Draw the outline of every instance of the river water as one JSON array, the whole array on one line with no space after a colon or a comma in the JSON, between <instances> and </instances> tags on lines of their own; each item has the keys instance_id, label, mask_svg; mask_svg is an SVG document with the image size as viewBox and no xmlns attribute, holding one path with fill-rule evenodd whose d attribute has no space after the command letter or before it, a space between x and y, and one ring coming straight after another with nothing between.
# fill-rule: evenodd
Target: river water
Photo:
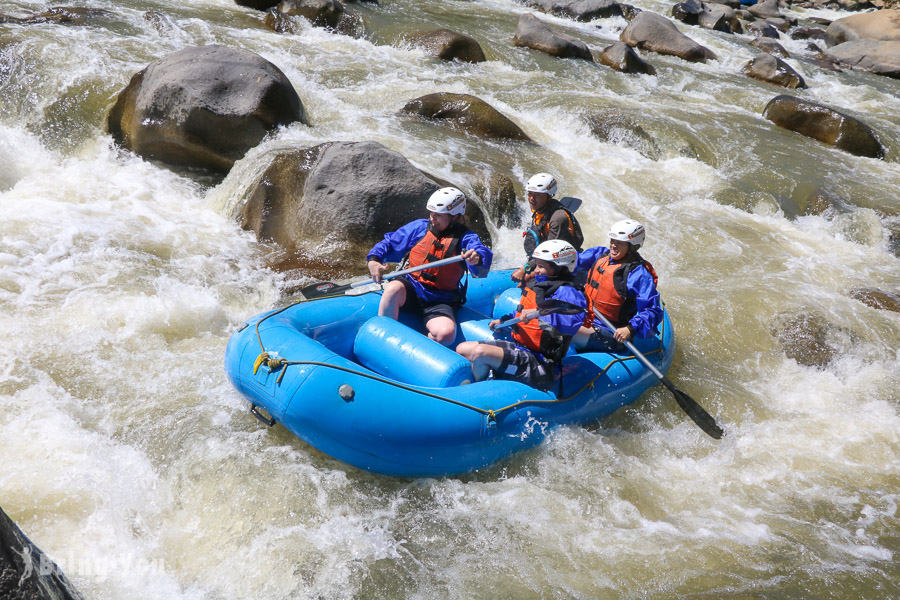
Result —
<instances>
[{"instance_id":1,"label":"river water","mask_svg":"<svg viewBox=\"0 0 900 600\"><path fill-rule=\"evenodd\" d=\"M511 0L382 0L380 5L354 5L367 21L368 35L359 39L301 25L297 35L278 35L262 27L262 14L224 0L164 1L79 2L108 11L83 26L0 23L0 505L91 599L485 598L900 598L900 314L868 307L849 295L858 286L900 291L896 238L900 233L900 82L863 73L827 71L797 58L788 59L811 87L793 93L857 115L875 130L888 150L887 160L857 158L774 126L760 116L767 101L784 90L745 78L739 70L753 55L746 37L681 27L721 58L702 65L646 53L658 76L630 76L576 60L561 60L510 45L522 7ZM669 377L725 424L727 436L714 442L688 420L662 386L594 427L558 429L543 445L497 466L460 478L408 481L365 474L322 455L279 427L262 428L224 377L222 359L228 336L245 318L285 302L284 290L297 279L265 268L277 250L259 245L233 218L251 175L263 168L272 150L333 140L379 142L470 192L492 170L520 180L542 169L558 174L562 193L586 199L579 212L590 245L602 243L607 225L626 216L644 222L649 233L644 252L661 275L660 287L677 330L679 348ZM106 114L132 74L171 51L214 42L253 50L283 69L301 96L312 125L287 127L255 149L222 181L172 171L114 148L105 130ZM404 102L436 90L476 94L516 121L539 144L510 148L396 116ZM490 61L477 65L440 62L402 44L404 33L444 26L478 38ZM825 323L832 360L816 368L788 358L777 335L780 322L794 314L814 314ZM592 135L582 115L614 108L640 121L654 141L619 132L604 141ZM599 52L627 25L620 17L584 23L542 17ZM520 261L520 233L499 228L494 242L499 266ZM802 196L817 186L840 201L822 214L804 214ZM0 13L27 18L53 3L3 0ZM639 0L637 7L666 14L669 3ZM821 10L790 15L838 18L843 13ZM807 42L781 41L798 57Z\"/></svg>"}]
</instances>

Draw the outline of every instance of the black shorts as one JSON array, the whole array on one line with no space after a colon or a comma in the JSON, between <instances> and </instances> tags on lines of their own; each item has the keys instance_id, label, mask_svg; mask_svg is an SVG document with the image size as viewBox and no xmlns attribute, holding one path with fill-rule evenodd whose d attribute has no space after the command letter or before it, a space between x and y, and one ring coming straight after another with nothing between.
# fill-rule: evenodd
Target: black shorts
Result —
<instances>
[{"instance_id":1,"label":"black shorts","mask_svg":"<svg viewBox=\"0 0 900 600\"><path fill-rule=\"evenodd\" d=\"M399 310L421 316L424 324L433 318L441 316L445 316L456 322L456 312L461 305L448 303L423 303L417 294L415 288L408 278L400 276L399 281L404 285L406 292L406 300Z\"/></svg>"},{"instance_id":2,"label":"black shorts","mask_svg":"<svg viewBox=\"0 0 900 600\"><path fill-rule=\"evenodd\" d=\"M628 349L624 344L615 340L613 332L601 326L595 326L593 331L589 337L587 343L582 351L593 352L602 352L623 353Z\"/></svg>"},{"instance_id":3,"label":"black shorts","mask_svg":"<svg viewBox=\"0 0 900 600\"><path fill-rule=\"evenodd\" d=\"M523 382L545 391L550 389L553 384L553 374L551 366L535 353L519 346L512 341L500 340L479 341L479 343L486 344L498 347L503 351L503 359L498 369L494 370L494 375L496 379L514 380Z\"/></svg>"}]
</instances>

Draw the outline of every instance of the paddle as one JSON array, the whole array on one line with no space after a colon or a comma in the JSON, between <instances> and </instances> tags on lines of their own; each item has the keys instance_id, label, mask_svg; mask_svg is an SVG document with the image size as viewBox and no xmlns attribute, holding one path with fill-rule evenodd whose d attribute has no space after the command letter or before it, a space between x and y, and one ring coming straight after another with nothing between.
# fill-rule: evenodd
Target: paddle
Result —
<instances>
[{"instance_id":1,"label":"paddle","mask_svg":"<svg viewBox=\"0 0 900 600\"><path fill-rule=\"evenodd\" d=\"M359 281L352 283L339 285L332 282L322 282L308 285L300 290L304 297L308 300L334 295L345 292L351 289L374 283L375 282L371 279ZM394 272L383 276L383 280L395 278L402 275L461 261L465 259L460 255L453 257L428 263Z\"/></svg>"},{"instance_id":2,"label":"paddle","mask_svg":"<svg viewBox=\"0 0 900 600\"><path fill-rule=\"evenodd\" d=\"M507 320L495 326L494 330L505 328L520 322L527 321L552 313L557 313L571 315L585 312L585 308L556 299L549 299L542 302L538 310L525 315Z\"/></svg>"},{"instance_id":3,"label":"paddle","mask_svg":"<svg viewBox=\"0 0 900 600\"><path fill-rule=\"evenodd\" d=\"M565 208L571 213L575 213L582 204L583 203L582 199L574 197L563 197L559 199L560 204Z\"/></svg>"},{"instance_id":4,"label":"paddle","mask_svg":"<svg viewBox=\"0 0 900 600\"><path fill-rule=\"evenodd\" d=\"M720 428L711 415L689 396L675 387L630 341L623 342L632 353L645 364L673 394L677 402L684 412L706 433L714 439L721 439L725 432ZM594 307L593 312L603 323L613 331L617 328L603 315Z\"/></svg>"}]
</instances>

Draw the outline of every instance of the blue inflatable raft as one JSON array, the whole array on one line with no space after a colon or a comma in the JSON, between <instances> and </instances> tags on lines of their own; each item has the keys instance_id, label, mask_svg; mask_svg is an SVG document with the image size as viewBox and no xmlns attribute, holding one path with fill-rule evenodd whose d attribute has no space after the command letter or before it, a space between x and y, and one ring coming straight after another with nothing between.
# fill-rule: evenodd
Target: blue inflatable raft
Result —
<instances>
[{"instance_id":1,"label":"blue inflatable raft","mask_svg":"<svg viewBox=\"0 0 900 600\"><path fill-rule=\"evenodd\" d=\"M568 424L589 424L630 403L659 381L641 362L629 354L568 352L553 390L544 392L518 382L491 380L471 384L471 364L460 355L421 334L418 324L401 316L401 322L376 316L381 290L355 295L344 295L305 301L255 316L233 333L226 348L225 370L236 389L251 403L251 412L268 425L280 423L304 441L330 456L364 470L400 477L428 477L460 474L481 468L539 443L553 426ZM510 271L497 271L482 279L469 279L468 302L458 315L457 341L491 339L496 335L487 327L490 318L513 312L521 292L510 285ZM670 366L675 347L673 330L666 312L656 337L634 342L663 374Z\"/></svg>"}]
</instances>

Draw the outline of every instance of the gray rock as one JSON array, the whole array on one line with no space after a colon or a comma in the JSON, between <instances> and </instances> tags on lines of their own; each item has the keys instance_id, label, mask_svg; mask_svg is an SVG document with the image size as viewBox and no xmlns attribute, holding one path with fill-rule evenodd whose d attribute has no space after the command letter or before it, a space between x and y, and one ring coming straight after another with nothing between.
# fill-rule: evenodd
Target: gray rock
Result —
<instances>
[{"instance_id":1,"label":"gray rock","mask_svg":"<svg viewBox=\"0 0 900 600\"><path fill-rule=\"evenodd\" d=\"M0 598L7 600L84 600L59 567L31 541L0 507Z\"/></svg>"},{"instance_id":2,"label":"gray rock","mask_svg":"<svg viewBox=\"0 0 900 600\"><path fill-rule=\"evenodd\" d=\"M782 95L770 100L762 115L777 125L797 132L855 155L883 159L885 153L885 149L870 128L855 118L820 104L786 95Z\"/></svg>"},{"instance_id":3,"label":"gray rock","mask_svg":"<svg viewBox=\"0 0 900 600\"><path fill-rule=\"evenodd\" d=\"M789 32L789 36L791 39L798 40L817 39L821 40L825 39L825 30L820 28L802 27L793 29Z\"/></svg>"},{"instance_id":4,"label":"gray rock","mask_svg":"<svg viewBox=\"0 0 900 600\"><path fill-rule=\"evenodd\" d=\"M728 33L732 33L729 16L733 17L733 10L724 5L710 5L706 4L698 17L698 25L707 29Z\"/></svg>"},{"instance_id":5,"label":"gray rock","mask_svg":"<svg viewBox=\"0 0 900 600\"><path fill-rule=\"evenodd\" d=\"M689 0L686 2L681 2L673 6L671 13L674 18L689 25L698 25L699 17L705 8L699 0Z\"/></svg>"},{"instance_id":6,"label":"gray rock","mask_svg":"<svg viewBox=\"0 0 900 600\"><path fill-rule=\"evenodd\" d=\"M779 58L771 54L764 53L757 56L745 65L742 70L749 77L791 89L796 88L806 88L807 85L801 76L789 65Z\"/></svg>"},{"instance_id":7,"label":"gray rock","mask_svg":"<svg viewBox=\"0 0 900 600\"><path fill-rule=\"evenodd\" d=\"M779 5L777 0L766 0L750 6L746 9L754 16L761 19L774 18L784 18L784 15L780 11Z\"/></svg>"},{"instance_id":8,"label":"gray rock","mask_svg":"<svg viewBox=\"0 0 900 600\"><path fill-rule=\"evenodd\" d=\"M415 219L427 217L426 203L430 194L447 183L424 173L412 165L406 158L376 142L332 142L278 154L248 191L247 200L240 211L241 227L255 232L260 241L275 242L288 253L326 260L331 268L362 273L365 253L385 234ZM466 214L467 223L488 245L490 238L483 214L477 202L469 196Z\"/></svg>"},{"instance_id":9,"label":"gray rock","mask_svg":"<svg viewBox=\"0 0 900 600\"><path fill-rule=\"evenodd\" d=\"M867 40L862 39L843 43L832 47L825 51L826 55L838 61L855 69L862 70L893 78L900 79L900 41L887 41Z\"/></svg>"},{"instance_id":10,"label":"gray rock","mask_svg":"<svg viewBox=\"0 0 900 600\"><path fill-rule=\"evenodd\" d=\"M119 96L108 118L108 130L116 142L145 158L158 160L176 166L226 171L251 148L277 127L296 122L306 123L306 116L300 98L283 72L270 62L247 50L223 46L203 46L183 49L153 63L135 75Z\"/></svg>"},{"instance_id":11,"label":"gray rock","mask_svg":"<svg viewBox=\"0 0 900 600\"><path fill-rule=\"evenodd\" d=\"M618 42L603 49L600 56L601 63L618 71L628 73L635 73L655 75L657 70L649 63L640 58L637 54L630 46L623 42Z\"/></svg>"},{"instance_id":12,"label":"gray rock","mask_svg":"<svg viewBox=\"0 0 900 600\"><path fill-rule=\"evenodd\" d=\"M630 46L657 53L676 56L691 62L705 62L710 59L717 59L716 55L710 50L694 41L680 32L674 24L666 18L652 12L644 11L635 17L620 35L620 40L626 43Z\"/></svg>"},{"instance_id":13,"label":"gray rock","mask_svg":"<svg viewBox=\"0 0 900 600\"><path fill-rule=\"evenodd\" d=\"M590 50L586 44L569 36L555 31L532 14L523 14L519 19L514 41L515 46L531 48L560 58L576 58L593 61Z\"/></svg>"},{"instance_id":14,"label":"gray rock","mask_svg":"<svg viewBox=\"0 0 900 600\"><path fill-rule=\"evenodd\" d=\"M412 44L422 49L428 54L442 60L452 61L457 60L462 62L475 63L485 62L486 58L481 46L474 38L448 29L440 29L431 31L412 34L409 39Z\"/></svg>"},{"instance_id":15,"label":"gray rock","mask_svg":"<svg viewBox=\"0 0 900 600\"><path fill-rule=\"evenodd\" d=\"M532 142L530 138L518 125L484 101L472 95L442 92L431 94L417 98L409 102L400 111L404 113L415 115L444 123L455 129L480 137L496 139Z\"/></svg>"},{"instance_id":16,"label":"gray rock","mask_svg":"<svg viewBox=\"0 0 900 600\"><path fill-rule=\"evenodd\" d=\"M756 36L774 39L780 39L780 34L778 30L770 24L765 21L757 21L749 24L748 27L749 32Z\"/></svg>"},{"instance_id":17,"label":"gray rock","mask_svg":"<svg viewBox=\"0 0 900 600\"><path fill-rule=\"evenodd\" d=\"M568 18L584 22L596 19L623 15L622 6L614 0L526 0L525 5L559 17Z\"/></svg>"},{"instance_id":18,"label":"gray rock","mask_svg":"<svg viewBox=\"0 0 900 600\"><path fill-rule=\"evenodd\" d=\"M664 152L656 138L643 127L633 115L620 109L608 108L592 111L584 117L587 124L592 134L602 141L608 143L629 148L654 161L663 157Z\"/></svg>"}]
</instances>

